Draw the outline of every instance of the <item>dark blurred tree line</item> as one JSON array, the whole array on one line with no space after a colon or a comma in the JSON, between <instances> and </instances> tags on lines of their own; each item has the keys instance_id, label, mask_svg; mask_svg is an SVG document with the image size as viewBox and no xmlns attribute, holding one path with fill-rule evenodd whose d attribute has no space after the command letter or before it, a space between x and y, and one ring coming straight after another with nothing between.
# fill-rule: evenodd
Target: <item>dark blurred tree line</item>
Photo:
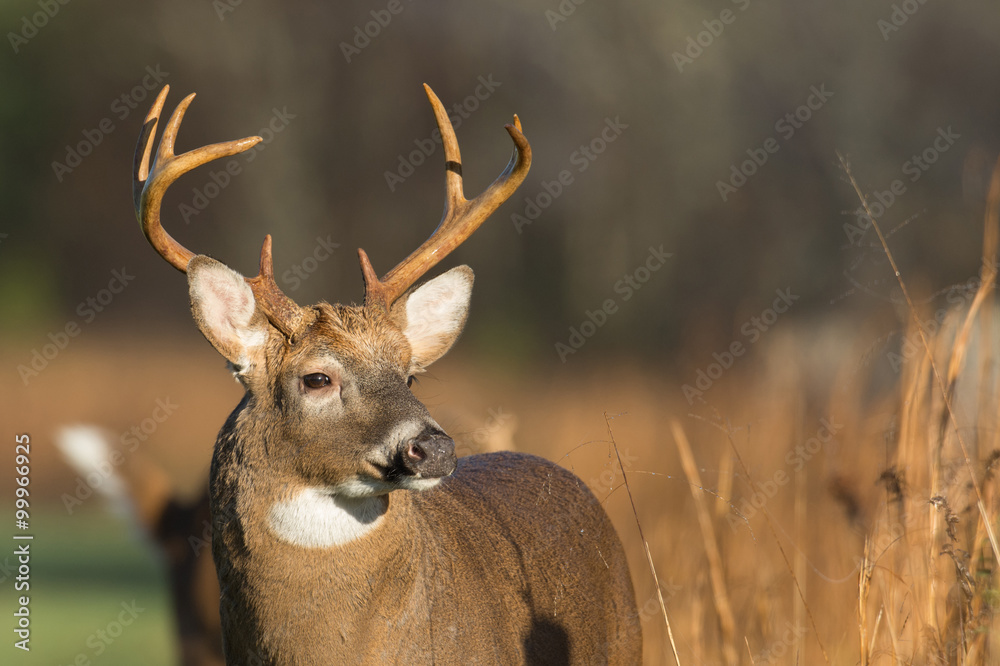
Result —
<instances>
[{"instance_id":1,"label":"dark blurred tree line","mask_svg":"<svg viewBox=\"0 0 1000 666\"><path fill-rule=\"evenodd\" d=\"M274 235L276 267L290 296L302 302L360 300L362 289L355 248L364 247L385 272L430 234L443 208L443 160L420 84L428 82L451 110L463 151L467 195L477 194L502 170L511 148L502 126L517 112L532 143L535 163L523 188L448 263L469 262L479 276L469 337L474 350L559 363L554 349L611 299L615 306L577 356L604 352L668 357L691 344L725 346L747 316L769 304L776 289L790 288L801 300L795 316L885 309L893 296L886 267L835 156L842 151L874 198L903 268L934 288L967 280L977 270L986 183L1000 147L1000 16L992 3L737 1L588 3L382 1L368 3L211 1L94 3L20 0L0 6L5 42L0 59L0 286L4 337L32 336L76 316L75 309L123 267L135 274L134 292L108 307L107 321L154 330L188 327L183 279L150 252L134 224L129 185L134 141L159 85L171 85L170 109L188 92L198 92L181 134L180 149L262 132L266 142L228 171L224 161L188 175L174 186L163 208L166 227L185 244L253 275L263 235ZM672 256L625 298L615 285L636 275L654 249ZM942 131L954 139L921 169Z\"/></svg>"}]
</instances>

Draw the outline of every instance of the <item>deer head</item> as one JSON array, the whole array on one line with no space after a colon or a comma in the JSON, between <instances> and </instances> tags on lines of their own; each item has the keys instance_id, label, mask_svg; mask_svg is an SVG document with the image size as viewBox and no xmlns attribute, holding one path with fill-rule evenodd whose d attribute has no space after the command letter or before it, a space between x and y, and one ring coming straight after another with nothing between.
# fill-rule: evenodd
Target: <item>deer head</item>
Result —
<instances>
[{"instance_id":1,"label":"deer head","mask_svg":"<svg viewBox=\"0 0 1000 666\"><path fill-rule=\"evenodd\" d=\"M227 360L247 393L233 429L244 439L266 443L261 459L272 476L301 487L320 488L332 495L348 498L380 496L396 489L427 489L455 470L454 444L408 389L413 377L447 352L465 325L474 273L462 265L418 286L412 286L472 233L523 182L531 163L531 149L517 118L505 127L516 146L508 166L482 194L468 201L463 194L460 148L446 110L429 87L425 85L443 140L446 164L446 200L443 218L431 238L379 280L365 251L358 250L365 287L364 306L319 304L303 308L286 296L274 281L271 235L264 239L258 276L247 279L217 260L191 252L170 236L160 224L160 206L165 191L178 177L199 165L248 150L261 140L257 136L203 147L175 156L174 145L181 121L195 95L184 98L168 121L151 166L153 140L169 87L163 87L144 124L135 154L133 192L136 214L147 241L173 266L188 275L193 317L205 337Z\"/></svg>"}]
</instances>

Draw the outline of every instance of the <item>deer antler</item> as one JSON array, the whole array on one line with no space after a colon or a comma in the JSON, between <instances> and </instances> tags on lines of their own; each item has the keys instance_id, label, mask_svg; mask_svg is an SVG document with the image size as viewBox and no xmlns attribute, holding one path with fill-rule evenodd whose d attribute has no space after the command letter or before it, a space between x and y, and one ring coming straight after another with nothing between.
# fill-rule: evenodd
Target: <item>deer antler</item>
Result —
<instances>
[{"instance_id":1,"label":"deer antler","mask_svg":"<svg viewBox=\"0 0 1000 666\"><path fill-rule=\"evenodd\" d=\"M377 306L385 310L423 275L469 237L517 188L525 179L531 163L531 150L529 142L522 133L520 120L514 115L514 123L504 125L515 145L510 162L493 183L472 201L464 197L460 149L454 130L446 110L429 86L424 84L425 91L432 106L443 142L446 164L446 197L444 214L437 228L427 241L379 280L364 249L358 250L366 290L365 295L365 306Z\"/></svg>"},{"instance_id":2,"label":"deer antler","mask_svg":"<svg viewBox=\"0 0 1000 666\"><path fill-rule=\"evenodd\" d=\"M144 236L161 257L180 271L186 273L188 264L194 254L174 239L163 229L160 218L161 203L166 190L183 174L211 161L246 151L261 141L261 137L255 136L201 147L179 155L174 155L174 147L178 131L186 110L196 95L190 94L179 103L166 125L151 167L150 160L156 130L169 88L168 84L161 91L146 118L136 147L133 170L133 197L136 215ZM271 323L287 337L292 338L302 322L304 315L301 308L283 294L274 281L271 249L272 241L268 234L262 248L259 276L246 279L254 294L256 301Z\"/></svg>"}]
</instances>

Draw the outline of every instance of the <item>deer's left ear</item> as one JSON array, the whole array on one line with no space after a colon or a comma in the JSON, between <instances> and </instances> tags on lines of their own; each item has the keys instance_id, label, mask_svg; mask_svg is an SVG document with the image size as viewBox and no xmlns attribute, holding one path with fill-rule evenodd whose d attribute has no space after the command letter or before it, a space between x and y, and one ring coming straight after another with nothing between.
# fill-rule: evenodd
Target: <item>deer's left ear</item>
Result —
<instances>
[{"instance_id":1,"label":"deer's left ear","mask_svg":"<svg viewBox=\"0 0 1000 666\"><path fill-rule=\"evenodd\" d=\"M412 347L412 364L416 371L422 370L441 357L450 349L461 333L467 318L474 278L472 269L464 265L455 268L421 285L395 302L391 309L390 318L403 332Z\"/></svg>"}]
</instances>

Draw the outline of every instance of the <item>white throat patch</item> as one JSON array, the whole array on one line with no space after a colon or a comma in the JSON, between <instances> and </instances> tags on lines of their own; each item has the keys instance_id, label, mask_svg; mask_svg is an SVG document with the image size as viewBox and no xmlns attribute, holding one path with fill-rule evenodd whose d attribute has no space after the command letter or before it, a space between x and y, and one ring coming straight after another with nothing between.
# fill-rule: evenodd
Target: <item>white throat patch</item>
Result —
<instances>
[{"instance_id":1,"label":"white throat patch","mask_svg":"<svg viewBox=\"0 0 1000 666\"><path fill-rule=\"evenodd\" d=\"M319 487L306 487L290 499L274 502L269 511L269 527L278 538L288 543L307 548L325 548L351 542L365 535L378 525L387 507L386 497L351 498L332 494L330 489Z\"/></svg>"}]
</instances>

